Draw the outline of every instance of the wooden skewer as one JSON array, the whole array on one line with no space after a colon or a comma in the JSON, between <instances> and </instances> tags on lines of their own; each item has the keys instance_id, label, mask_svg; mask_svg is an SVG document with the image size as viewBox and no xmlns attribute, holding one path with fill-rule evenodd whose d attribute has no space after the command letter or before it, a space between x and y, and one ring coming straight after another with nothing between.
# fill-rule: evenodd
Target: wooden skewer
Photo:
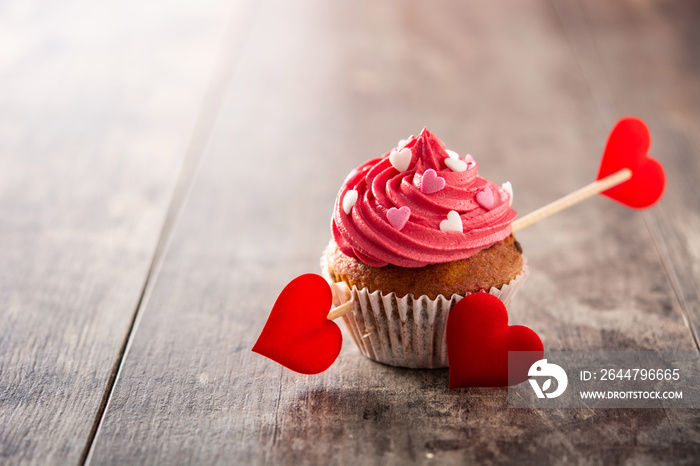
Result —
<instances>
[{"instance_id":1,"label":"wooden skewer","mask_svg":"<svg viewBox=\"0 0 700 466\"><path fill-rule=\"evenodd\" d=\"M571 193L549 204L542 207L519 219L515 220L512 224L512 231L516 232L539 221L571 206L591 196L607 190L628 180L632 177L632 172L629 168L624 168L602 179L598 180Z\"/></svg>"},{"instance_id":2,"label":"wooden skewer","mask_svg":"<svg viewBox=\"0 0 700 466\"><path fill-rule=\"evenodd\" d=\"M352 301L348 301L343 304L336 307L329 312L327 316L327 320L333 320L342 316L352 311L353 305Z\"/></svg>"},{"instance_id":3,"label":"wooden skewer","mask_svg":"<svg viewBox=\"0 0 700 466\"><path fill-rule=\"evenodd\" d=\"M539 221L571 206L587 198L616 186L628 180L632 177L632 173L630 169L624 168L615 173L604 178L596 181L553 202L538 209L512 223L512 231L516 232ZM327 319L334 320L352 311L353 308L352 301L348 301L343 304L336 307L328 313Z\"/></svg>"}]
</instances>

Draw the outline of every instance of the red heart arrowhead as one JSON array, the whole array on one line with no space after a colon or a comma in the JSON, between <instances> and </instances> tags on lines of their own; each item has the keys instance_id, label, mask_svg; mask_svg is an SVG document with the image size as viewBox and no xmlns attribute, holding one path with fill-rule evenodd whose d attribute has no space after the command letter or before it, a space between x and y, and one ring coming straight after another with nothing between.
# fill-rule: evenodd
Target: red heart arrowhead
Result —
<instances>
[{"instance_id":1,"label":"red heart arrowhead","mask_svg":"<svg viewBox=\"0 0 700 466\"><path fill-rule=\"evenodd\" d=\"M650 145L650 135L646 124L638 118L628 117L620 120L610 134L600 167L597 180L604 178L624 168L629 168L632 172L632 178L608 190L600 193L629 207L639 209L650 207L662 197L665 187L665 174L662 165L655 159L648 156Z\"/></svg>"},{"instance_id":2,"label":"red heart arrowhead","mask_svg":"<svg viewBox=\"0 0 700 466\"><path fill-rule=\"evenodd\" d=\"M324 278L315 274L306 274L293 279L281 292L252 351L267 357L294 371L306 374L315 374L325 371L337 358L340 352L342 343L342 334L337 324L326 318L332 303L332 291Z\"/></svg>"},{"instance_id":3,"label":"red heart arrowhead","mask_svg":"<svg viewBox=\"0 0 700 466\"><path fill-rule=\"evenodd\" d=\"M449 367L449 388L478 387L501 387L520 383L528 379L528 370L533 363L543 358L543 345L537 334L529 328L522 326L509 326L507 310L502 302L494 296L486 293L475 293L465 297L454 306L448 318L446 333ZM509 352L527 352L517 359L516 367L509 367Z\"/></svg>"}]
</instances>

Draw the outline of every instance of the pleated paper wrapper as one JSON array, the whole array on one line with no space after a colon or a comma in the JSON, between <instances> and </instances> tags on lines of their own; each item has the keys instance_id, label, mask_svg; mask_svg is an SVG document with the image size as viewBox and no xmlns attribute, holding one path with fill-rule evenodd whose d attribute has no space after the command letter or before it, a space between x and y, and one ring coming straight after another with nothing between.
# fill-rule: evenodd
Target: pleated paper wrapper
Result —
<instances>
[{"instance_id":1,"label":"pleated paper wrapper","mask_svg":"<svg viewBox=\"0 0 700 466\"><path fill-rule=\"evenodd\" d=\"M455 294L449 299L440 295L434 300L425 295L416 298L411 293L399 299L395 293L384 294L378 291L370 292L366 287L360 290L354 285L351 290L345 282L332 282L324 256L321 262L323 274L333 288L334 306L338 306L349 300L353 300L353 311L342 316L345 325L362 354L375 361L394 366L410 368L448 368L448 362L445 330L449 313L453 306L465 296ZM529 269L525 260L522 271L510 282L499 289L494 287L488 292L501 300L508 307L511 300L528 275Z\"/></svg>"}]
</instances>

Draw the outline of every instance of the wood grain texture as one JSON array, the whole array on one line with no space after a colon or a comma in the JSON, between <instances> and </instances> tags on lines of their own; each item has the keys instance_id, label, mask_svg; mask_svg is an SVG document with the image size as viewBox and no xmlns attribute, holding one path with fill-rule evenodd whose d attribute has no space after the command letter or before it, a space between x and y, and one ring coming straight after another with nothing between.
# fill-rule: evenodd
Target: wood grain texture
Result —
<instances>
[{"instance_id":1,"label":"wood grain texture","mask_svg":"<svg viewBox=\"0 0 700 466\"><path fill-rule=\"evenodd\" d=\"M562 21L568 25L568 37L593 93L602 108L614 110L617 116L631 114L643 118L652 129L652 152L665 163L668 181L666 193L658 208L645 214L645 223L653 238L674 291L694 336L696 344L700 349L700 207L700 191L697 187L697 177L700 172L700 133L697 128L700 117L700 32L700 5L696 2L620 2L609 4L605 2L589 1L579 5L575 2L555 2ZM607 124L613 124L612 116L601 110Z\"/></svg>"},{"instance_id":2,"label":"wood grain texture","mask_svg":"<svg viewBox=\"0 0 700 466\"><path fill-rule=\"evenodd\" d=\"M50 5L5 1L0 7L0 199L0 464L77 464L82 461L121 356L144 285L173 192L193 134L215 65L231 7L230 2L199 2L196 8L157 1L71 2Z\"/></svg>"},{"instance_id":3,"label":"wood grain texture","mask_svg":"<svg viewBox=\"0 0 700 466\"><path fill-rule=\"evenodd\" d=\"M567 36L570 26L548 2L337 2L272 0L264 4L241 59L197 177L136 328L89 459L95 464L285 464L562 463L693 463L700 454L700 416L694 410L508 410L505 389L447 390L447 371L417 371L387 367L362 358L347 337L338 362L317 377L296 375L249 351L280 289L298 274L318 270L318 257L329 237L329 219L336 191L351 168L393 147L396 141L427 126L453 149L474 154L483 175L499 183L510 179L515 189L515 209L525 213L593 180L610 125L601 110L608 102L593 87ZM510 311L512 322L533 327L549 350L694 350L695 342L683 319L684 308L663 265L670 260L658 247L644 217L599 197L529 228L519 235L533 271ZM635 29L620 46L635 47ZM681 76L689 71L679 64L671 72Z\"/></svg>"}]
</instances>

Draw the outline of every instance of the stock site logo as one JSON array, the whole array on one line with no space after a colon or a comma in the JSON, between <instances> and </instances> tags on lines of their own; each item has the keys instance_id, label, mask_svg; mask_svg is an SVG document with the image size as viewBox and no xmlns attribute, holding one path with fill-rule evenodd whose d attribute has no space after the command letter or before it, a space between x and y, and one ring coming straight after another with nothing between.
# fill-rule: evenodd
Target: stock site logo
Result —
<instances>
[{"instance_id":1,"label":"stock site logo","mask_svg":"<svg viewBox=\"0 0 700 466\"><path fill-rule=\"evenodd\" d=\"M561 395L565 390L568 384L568 378L566 373L559 365L548 363L546 359L542 359L533 363L528 372L528 376L535 377L547 377L541 387L535 378L528 379L538 398L555 398ZM552 377L557 381L556 389L550 393L546 393L552 387Z\"/></svg>"}]
</instances>

